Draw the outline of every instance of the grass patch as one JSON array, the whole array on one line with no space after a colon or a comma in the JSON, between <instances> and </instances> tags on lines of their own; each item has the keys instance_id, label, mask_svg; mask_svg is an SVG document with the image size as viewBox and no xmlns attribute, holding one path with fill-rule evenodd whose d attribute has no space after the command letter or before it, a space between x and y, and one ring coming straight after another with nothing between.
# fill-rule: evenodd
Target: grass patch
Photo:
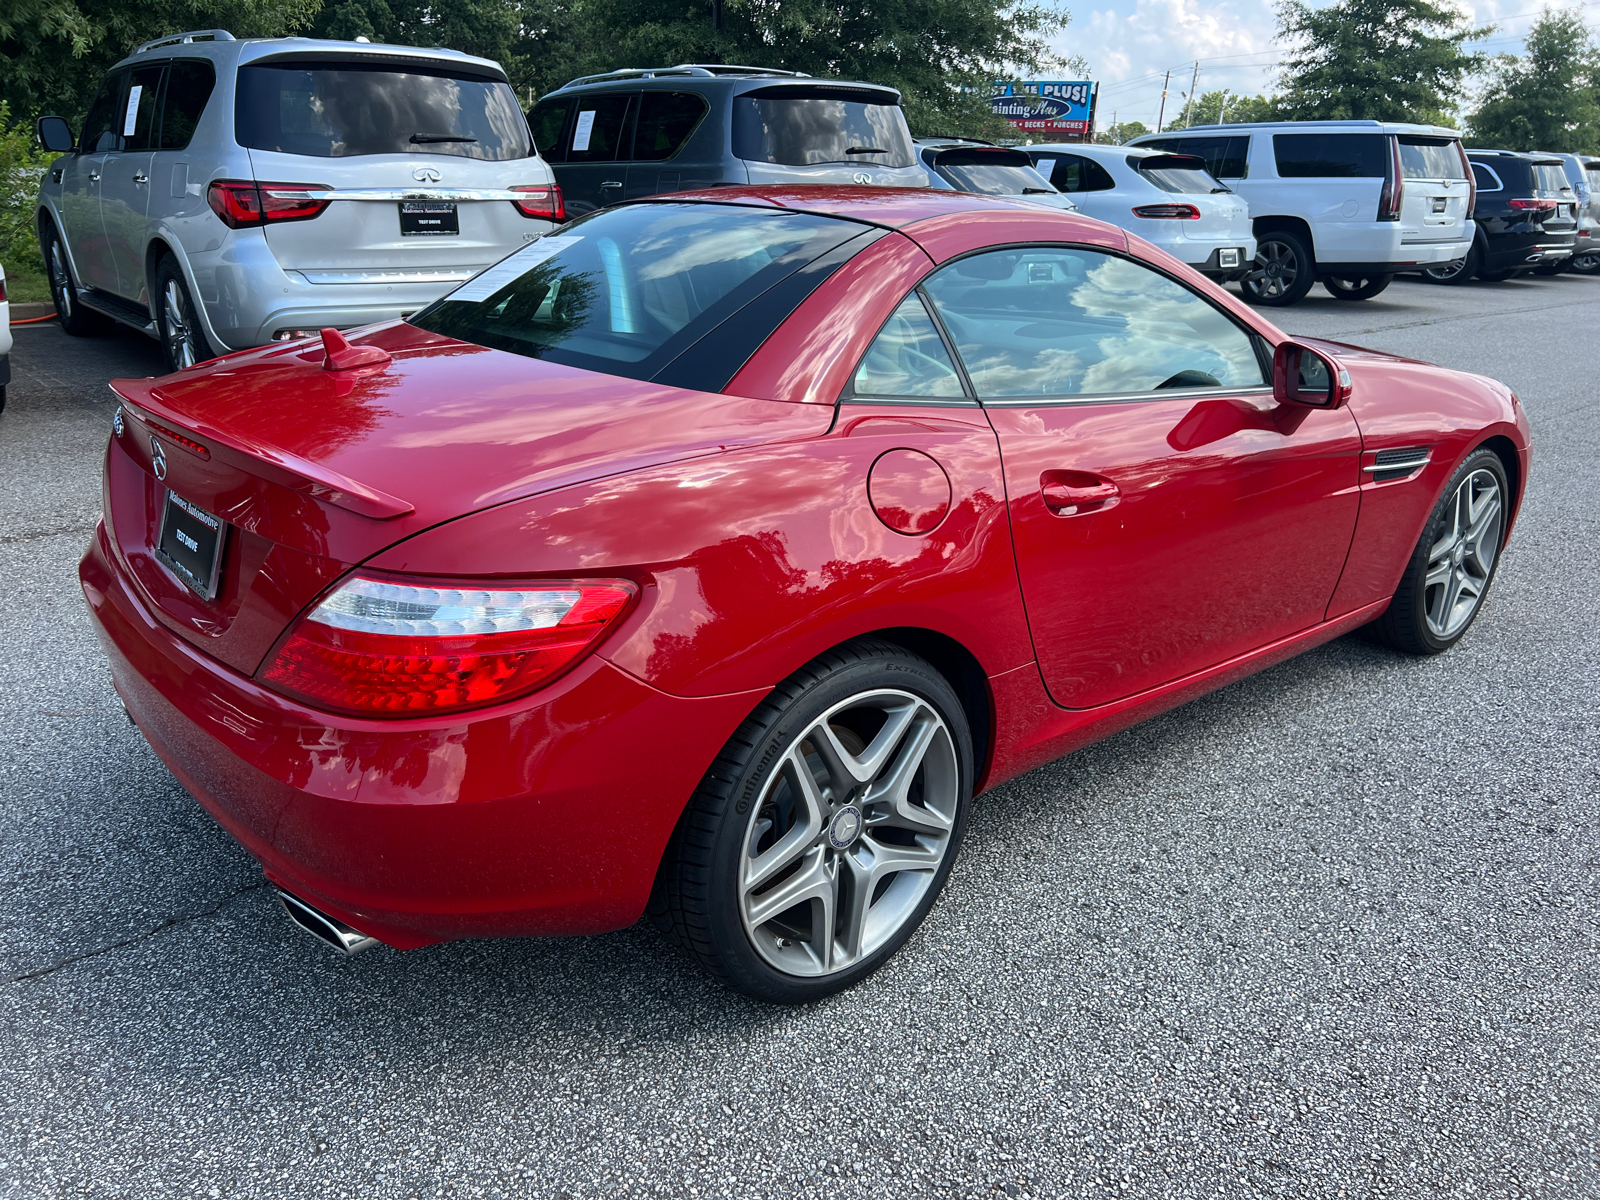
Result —
<instances>
[{"instance_id":1,"label":"grass patch","mask_svg":"<svg viewBox=\"0 0 1600 1200\"><path fill-rule=\"evenodd\" d=\"M42 270L6 261L4 267L8 300L12 303L50 303L52 298L47 277Z\"/></svg>"}]
</instances>

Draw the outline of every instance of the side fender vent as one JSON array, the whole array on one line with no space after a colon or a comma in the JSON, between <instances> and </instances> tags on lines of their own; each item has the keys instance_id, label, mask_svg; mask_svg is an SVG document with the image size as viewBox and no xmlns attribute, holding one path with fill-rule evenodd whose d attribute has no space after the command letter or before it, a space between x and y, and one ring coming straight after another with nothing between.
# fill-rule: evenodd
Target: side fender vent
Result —
<instances>
[{"instance_id":1,"label":"side fender vent","mask_svg":"<svg viewBox=\"0 0 1600 1200\"><path fill-rule=\"evenodd\" d=\"M1372 482L1387 482L1408 478L1420 472L1431 460L1431 446L1388 449L1369 453L1363 467Z\"/></svg>"}]
</instances>

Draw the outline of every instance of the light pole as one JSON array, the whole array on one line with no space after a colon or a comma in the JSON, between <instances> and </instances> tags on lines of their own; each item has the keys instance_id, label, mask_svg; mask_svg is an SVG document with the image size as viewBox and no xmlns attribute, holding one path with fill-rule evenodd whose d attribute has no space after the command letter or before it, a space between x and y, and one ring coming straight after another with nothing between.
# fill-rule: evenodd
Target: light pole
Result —
<instances>
[{"instance_id":1,"label":"light pole","mask_svg":"<svg viewBox=\"0 0 1600 1200\"><path fill-rule=\"evenodd\" d=\"M1163 130L1164 109L1168 94L1168 86L1170 83L1171 70L1166 72L1158 115L1156 132L1159 133Z\"/></svg>"}]
</instances>

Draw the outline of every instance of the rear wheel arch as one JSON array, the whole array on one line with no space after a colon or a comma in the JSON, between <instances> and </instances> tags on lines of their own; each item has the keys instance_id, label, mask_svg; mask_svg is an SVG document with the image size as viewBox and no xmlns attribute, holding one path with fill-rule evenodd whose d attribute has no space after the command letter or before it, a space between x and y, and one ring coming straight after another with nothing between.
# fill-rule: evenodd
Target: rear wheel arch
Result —
<instances>
[{"instance_id":1,"label":"rear wheel arch","mask_svg":"<svg viewBox=\"0 0 1600 1200\"><path fill-rule=\"evenodd\" d=\"M152 313L156 302L156 275L163 260L169 256L175 256L175 251L163 238L152 238L146 249L145 256L145 269L147 294L151 299Z\"/></svg>"},{"instance_id":2,"label":"rear wheel arch","mask_svg":"<svg viewBox=\"0 0 1600 1200\"><path fill-rule=\"evenodd\" d=\"M1314 263L1317 255L1316 242L1309 223L1302 218L1278 215L1255 218L1252 223L1254 236L1259 240L1264 236L1273 232L1289 232L1302 239L1311 251Z\"/></svg>"},{"instance_id":3,"label":"rear wheel arch","mask_svg":"<svg viewBox=\"0 0 1600 1200\"><path fill-rule=\"evenodd\" d=\"M944 677L960 700L971 734L974 765L974 795L982 791L988 775L990 750L993 744L995 709L987 675L975 655L959 641L943 633L920 627L890 627L869 632L861 636L894 644L924 659Z\"/></svg>"}]
</instances>

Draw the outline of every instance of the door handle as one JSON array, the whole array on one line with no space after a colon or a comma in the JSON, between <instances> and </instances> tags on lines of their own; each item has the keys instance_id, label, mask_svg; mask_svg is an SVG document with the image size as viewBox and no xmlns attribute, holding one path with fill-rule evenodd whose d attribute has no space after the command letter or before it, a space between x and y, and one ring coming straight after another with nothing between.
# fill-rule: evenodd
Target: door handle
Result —
<instances>
[{"instance_id":1,"label":"door handle","mask_svg":"<svg viewBox=\"0 0 1600 1200\"><path fill-rule=\"evenodd\" d=\"M1046 477L1041 483L1041 495L1046 506L1057 516L1073 516L1108 508L1119 499L1120 493L1115 483L1108 480L1099 480L1095 482L1067 482ZM1081 474L1073 471L1072 476Z\"/></svg>"},{"instance_id":2,"label":"door handle","mask_svg":"<svg viewBox=\"0 0 1600 1200\"><path fill-rule=\"evenodd\" d=\"M600 184L601 188L621 188L623 185L621 181L605 181Z\"/></svg>"},{"instance_id":3,"label":"door handle","mask_svg":"<svg viewBox=\"0 0 1600 1200\"><path fill-rule=\"evenodd\" d=\"M136 185L145 185L148 181L148 176L142 171L136 171L132 178L132 182Z\"/></svg>"},{"instance_id":4,"label":"door handle","mask_svg":"<svg viewBox=\"0 0 1600 1200\"><path fill-rule=\"evenodd\" d=\"M101 175L99 171L91 171L88 176L88 181L92 184L96 184L100 181Z\"/></svg>"}]
</instances>

